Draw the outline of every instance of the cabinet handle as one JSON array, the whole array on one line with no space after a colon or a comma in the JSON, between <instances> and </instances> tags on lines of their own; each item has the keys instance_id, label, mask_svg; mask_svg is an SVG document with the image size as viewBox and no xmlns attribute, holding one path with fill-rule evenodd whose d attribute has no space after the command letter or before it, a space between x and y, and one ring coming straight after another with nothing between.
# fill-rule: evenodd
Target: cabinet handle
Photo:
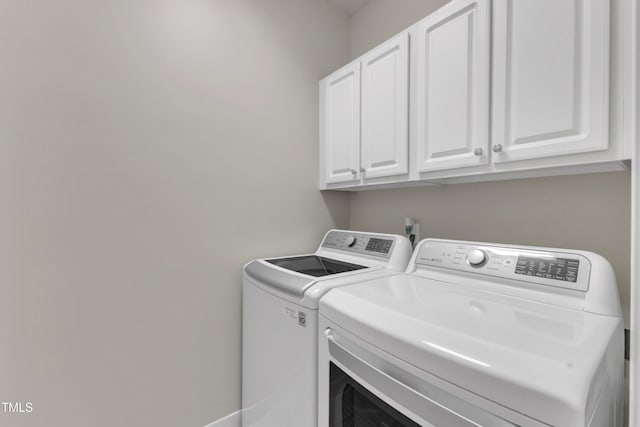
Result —
<instances>
[{"instance_id":1,"label":"cabinet handle","mask_svg":"<svg viewBox=\"0 0 640 427\"><path fill-rule=\"evenodd\" d=\"M362 173L366 173L366 168L360 168L360 172Z\"/></svg>"},{"instance_id":2,"label":"cabinet handle","mask_svg":"<svg viewBox=\"0 0 640 427\"><path fill-rule=\"evenodd\" d=\"M483 149L479 147L475 149L473 153L476 156L482 156L483 154Z\"/></svg>"},{"instance_id":3,"label":"cabinet handle","mask_svg":"<svg viewBox=\"0 0 640 427\"><path fill-rule=\"evenodd\" d=\"M495 145L494 145L492 150L496 153L501 152L503 148L502 144L497 144Z\"/></svg>"},{"instance_id":4,"label":"cabinet handle","mask_svg":"<svg viewBox=\"0 0 640 427\"><path fill-rule=\"evenodd\" d=\"M351 169L350 171L352 175L356 175L357 173L358 172L354 169Z\"/></svg>"}]
</instances>

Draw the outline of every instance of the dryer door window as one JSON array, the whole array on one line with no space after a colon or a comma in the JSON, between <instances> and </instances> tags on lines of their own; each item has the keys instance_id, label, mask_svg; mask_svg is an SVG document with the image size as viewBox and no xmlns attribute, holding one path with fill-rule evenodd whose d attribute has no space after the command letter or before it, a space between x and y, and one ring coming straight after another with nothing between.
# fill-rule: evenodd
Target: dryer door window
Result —
<instances>
[{"instance_id":1,"label":"dryer door window","mask_svg":"<svg viewBox=\"0 0 640 427\"><path fill-rule=\"evenodd\" d=\"M420 427L420 425L414 422L375 396L334 364L330 362L330 427Z\"/></svg>"}]
</instances>

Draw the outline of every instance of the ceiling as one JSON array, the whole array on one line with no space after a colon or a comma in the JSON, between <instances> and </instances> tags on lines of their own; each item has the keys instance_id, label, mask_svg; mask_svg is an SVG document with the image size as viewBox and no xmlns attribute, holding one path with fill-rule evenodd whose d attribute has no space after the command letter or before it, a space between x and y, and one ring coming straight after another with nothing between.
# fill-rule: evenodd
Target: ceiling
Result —
<instances>
[{"instance_id":1,"label":"ceiling","mask_svg":"<svg viewBox=\"0 0 640 427\"><path fill-rule=\"evenodd\" d=\"M336 6L341 10L347 14L352 15L371 0L327 0Z\"/></svg>"}]
</instances>

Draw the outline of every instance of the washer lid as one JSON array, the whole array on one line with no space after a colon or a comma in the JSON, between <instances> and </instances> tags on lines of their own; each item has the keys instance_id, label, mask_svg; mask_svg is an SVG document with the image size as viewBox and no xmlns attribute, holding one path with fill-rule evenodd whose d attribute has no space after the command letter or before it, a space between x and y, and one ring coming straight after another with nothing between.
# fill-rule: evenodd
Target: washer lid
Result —
<instances>
[{"instance_id":1,"label":"washer lid","mask_svg":"<svg viewBox=\"0 0 640 427\"><path fill-rule=\"evenodd\" d=\"M294 274L275 267L259 260L255 260L244 266L244 273L249 277L271 289L282 292L297 299L301 299L305 291L315 283L316 279L311 276L306 276L299 274Z\"/></svg>"},{"instance_id":2,"label":"washer lid","mask_svg":"<svg viewBox=\"0 0 640 427\"><path fill-rule=\"evenodd\" d=\"M352 271L363 269L368 267L338 260L315 255L304 255L294 257L284 258L266 259L265 261L269 263L285 269L312 276L319 277Z\"/></svg>"},{"instance_id":3,"label":"washer lid","mask_svg":"<svg viewBox=\"0 0 640 427\"><path fill-rule=\"evenodd\" d=\"M315 255L305 255L301 256L260 260L255 260L247 264L244 269L246 275L271 290L281 292L297 300L302 299L306 291L320 280L344 273L355 272L366 269L371 271L370 267L350 263L343 261Z\"/></svg>"},{"instance_id":4,"label":"washer lid","mask_svg":"<svg viewBox=\"0 0 640 427\"><path fill-rule=\"evenodd\" d=\"M621 351L622 323L619 317L598 315L476 289L470 278L459 278L458 284L403 274L331 290L320 302L320 314L341 327L382 350L442 379L506 407L551 425L581 425L597 402L594 398L609 374L603 364L611 344L615 354Z\"/></svg>"}]
</instances>

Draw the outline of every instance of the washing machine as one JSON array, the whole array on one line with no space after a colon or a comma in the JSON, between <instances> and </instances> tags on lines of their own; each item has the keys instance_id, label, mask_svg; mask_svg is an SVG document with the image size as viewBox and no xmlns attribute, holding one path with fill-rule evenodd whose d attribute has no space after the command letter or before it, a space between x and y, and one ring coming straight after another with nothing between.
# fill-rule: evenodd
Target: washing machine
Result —
<instances>
[{"instance_id":1,"label":"washing machine","mask_svg":"<svg viewBox=\"0 0 640 427\"><path fill-rule=\"evenodd\" d=\"M318 304L320 298L330 289L358 282L403 273L413 252L407 237L395 235L339 230L331 230L324 237L315 253L295 256L253 260L244 267L243 288L242 427L317 427L317 380Z\"/></svg>"},{"instance_id":2,"label":"washing machine","mask_svg":"<svg viewBox=\"0 0 640 427\"><path fill-rule=\"evenodd\" d=\"M428 239L418 245L405 274L376 279L331 290L321 299L319 328L319 427L393 426L398 427L511 427L515 426L540 427L621 427L623 418L623 385L624 341L623 322L615 277L610 264L602 256L586 251Z\"/></svg>"}]
</instances>

